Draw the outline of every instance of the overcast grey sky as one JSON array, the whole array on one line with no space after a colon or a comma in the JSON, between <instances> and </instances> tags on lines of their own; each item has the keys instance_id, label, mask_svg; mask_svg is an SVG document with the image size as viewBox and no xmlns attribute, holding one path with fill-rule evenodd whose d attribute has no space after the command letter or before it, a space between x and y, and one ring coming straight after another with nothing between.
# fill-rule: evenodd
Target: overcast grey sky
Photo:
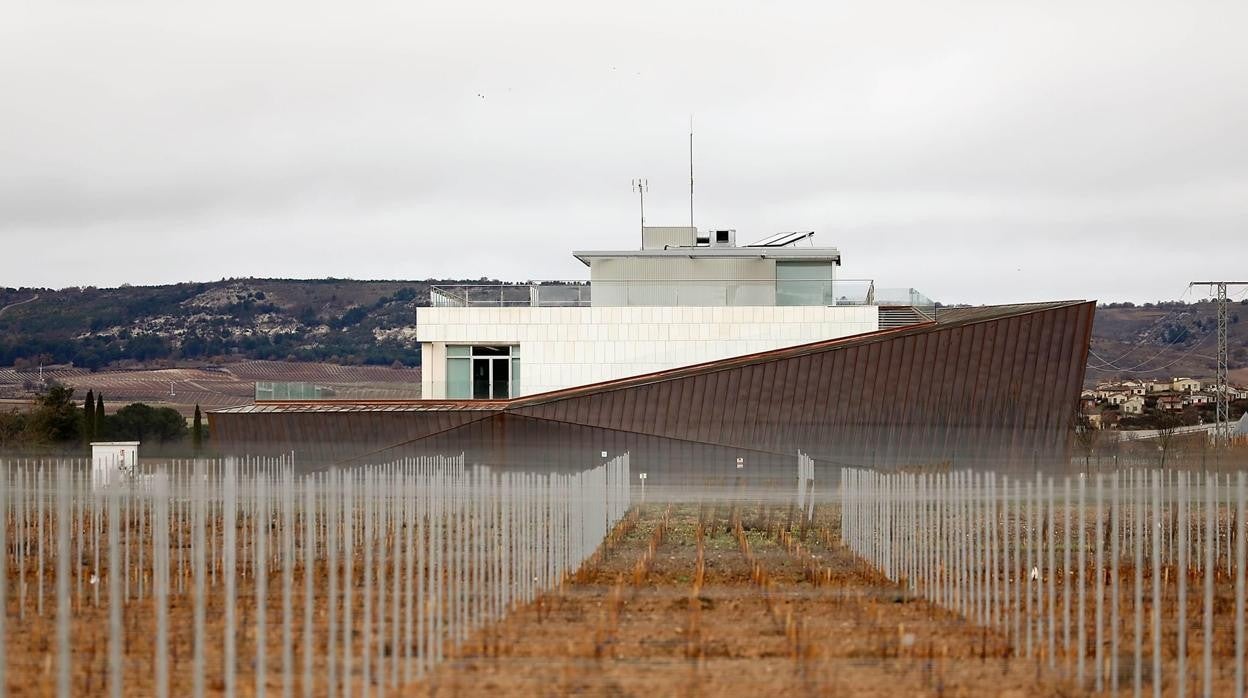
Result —
<instances>
[{"instance_id":1,"label":"overcast grey sky","mask_svg":"<svg viewBox=\"0 0 1248 698\"><path fill-rule=\"evenodd\" d=\"M227 276L584 278L570 250L635 247L638 216L630 178L649 177L648 223L681 225L687 221L687 126L695 115L698 226L736 228L741 243L782 230L815 229L817 242L842 248L845 276L920 289L942 301L979 303L1079 297L1134 301L1178 297L1192 277L1248 277L1248 2L734 2L427 2L66 3L17 0L0 24L0 286L118 285L216 279Z\"/></svg>"}]
</instances>

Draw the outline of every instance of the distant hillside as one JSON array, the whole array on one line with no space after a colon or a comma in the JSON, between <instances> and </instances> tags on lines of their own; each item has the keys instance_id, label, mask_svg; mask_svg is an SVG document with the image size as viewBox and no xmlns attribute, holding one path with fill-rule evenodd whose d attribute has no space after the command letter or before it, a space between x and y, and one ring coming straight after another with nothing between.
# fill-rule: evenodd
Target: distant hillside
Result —
<instances>
[{"instance_id":1,"label":"distant hillside","mask_svg":"<svg viewBox=\"0 0 1248 698\"><path fill-rule=\"evenodd\" d=\"M82 368L191 365L222 358L322 362L350 365L420 365L413 308L428 303L430 285L465 282L451 280L393 281L233 279L214 282L106 289L89 287L58 290L0 288L0 367L71 363ZM1141 305L1109 304L1097 310L1087 382L1119 377L1213 377L1216 321L1213 303L1162 303ZM1230 329L1233 379L1248 385L1248 303L1247 299L1233 306Z\"/></svg>"},{"instance_id":2,"label":"distant hillside","mask_svg":"<svg viewBox=\"0 0 1248 698\"><path fill-rule=\"evenodd\" d=\"M419 350L415 340L414 307L428 303L429 287L440 281L393 281L234 279L215 282L146 287L47 289L0 288L0 367L71 363L89 369L140 363L203 361L231 355L251 359L318 361L346 364L419 365Z\"/></svg>"},{"instance_id":3,"label":"distant hillside","mask_svg":"<svg viewBox=\"0 0 1248 698\"><path fill-rule=\"evenodd\" d=\"M1176 302L1134 306L1130 304L1111 304L1098 308L1093 330L1092 349L1087 376L1088 383L1117 378L1163 378L1185 376L1206 380L1214 378L1216 367L1216 306L1211 302L1185 304ZM1248 299L1234 303L1230 309L1228 329L1229 362L1232 383L1248 386Z\"/></svg>"}]
</instances>

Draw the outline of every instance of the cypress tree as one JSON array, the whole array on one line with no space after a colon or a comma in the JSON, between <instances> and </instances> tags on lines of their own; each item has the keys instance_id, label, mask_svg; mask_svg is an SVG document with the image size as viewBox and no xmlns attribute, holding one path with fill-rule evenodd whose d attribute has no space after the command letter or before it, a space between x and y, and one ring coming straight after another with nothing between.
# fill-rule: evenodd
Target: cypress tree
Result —
<instances>
[{"instance_id":1,"label":"cypress tree","mask_svg":"<svg viewBox=\"0 0 1248 698\"><path fill-rule=\"evenodd\" d=\"M95 400L93 391L89 389L84 402L84 426L83 430L84 440L88 444L95 440Z\"/></svg>"},{"instance_id":2,"label":"cypress tree","mask_svg":"<svg viewBox=\"0 0 1248 698\"><path fill-rule=\"evenodd\" d=\"M94 415L94 424L93 428L94 438L98 439L102 439L106 436L105 431L105 414L103 397L102 392L96 396L97 400Z\"/></svg>"},{"instance_id":3,"label":"cypress tree","mask_svg":"<svg viewBox=\"0 0 1248 698\"><path fill-rule=\"evenodd\" d=\"M193 449L196 453L201 449L202 445L203 433L202 416L200 408L198 404L196 404L194 412L192 430L192 443Z\"/></svg>"}]
</instances>

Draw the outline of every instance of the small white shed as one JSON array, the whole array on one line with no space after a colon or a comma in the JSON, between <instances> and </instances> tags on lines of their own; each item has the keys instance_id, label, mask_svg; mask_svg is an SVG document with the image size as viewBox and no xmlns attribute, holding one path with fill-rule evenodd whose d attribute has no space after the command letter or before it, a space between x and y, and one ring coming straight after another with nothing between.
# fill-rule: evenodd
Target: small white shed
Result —
<instances>
[{"instance_id":1,"label":"small white shed","mask_svg":"<svg viewBox=\"0 0 1248 698\"><path fill-rule=\"evenodd\" d=\"M92 442L92 482L94 487L101 487L117 480L119 476L132 471L137 464L140 442Z\"/></svg>"}]
</instances>

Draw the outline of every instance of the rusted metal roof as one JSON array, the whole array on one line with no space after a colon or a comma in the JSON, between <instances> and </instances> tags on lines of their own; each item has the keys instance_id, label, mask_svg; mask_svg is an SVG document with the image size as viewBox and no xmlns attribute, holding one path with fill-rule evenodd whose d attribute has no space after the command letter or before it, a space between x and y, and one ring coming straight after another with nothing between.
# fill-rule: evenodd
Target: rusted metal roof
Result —
<instances>
[{"instance_id":1,"label":"rusted metal roof","mask_svg":"<svg viewBox=\"0 0 1248 698\"><path fill-rule=\"evenodd\" d=\"M1059 301L982 306L944 307L938 309L936 319L939 324L952 324L995 319L1003 317L1044 311L1071 305L1083 304L1088 301L1080 300Z\"/></svg>"},{"instance_id":2,"label":"rusted metal roof","mask_svg":"<svg viewBox=\"0 0 1248 698\"><path fill-rule=\"evenodd\" d=\"M527 406L568 397L634 386L709 372L720 371L870 343L887 341L900 337L928 332L936 326L955 326L992 320L997 318L1019 316L1081 304L1085 301L1063 301L1058 302L960 308L942 312L937 321L920 323L899 327L775 349L628 377L521 397L511 400L505 405L509 409Z\"/></svg>"},{"instance_id":3,"label":"rusted metal roof","mask_svg":"<svg viewBox=\"0 0 1248 698\"><path fill-rule=\"evenodd\" d=\"M212 411L212 414L224 415L231 414L266 414L369 412L428 412L463 411L480 412L499 411L508 405L507 401L457 400L436 401L432 400L311 400L307 401L262 401L254 404Z\"/></svg>"},{"instance_id":4,"label":"rusted metal roof","mask_svg":"<svg viewBox=\"0 0 1248 698\"><path fill-rule=\"evenodd\" d=\"M1082 381L1095 303L1068 302L969 310L941 321L784 349L516 400L505 411L530 417L713 444L780 452L802 449L823 458L901 462L974 454L1019 458L1063 450Z\"/></svg>"},{"instance_id":5,"label":"rusted metal roof","mask_svg":"<svg viewBox=\"0 0 1248 698\"><path fill-rule=\"evenodd\" d=\"M317 459L334 462L389 448L398 443L413 442L498 414L497 410L454 410L404 409L399 406L372 405L344 406L287 404L283 405L261 405L224 412L209 412L208 417L212 440L228 452L259 454L297 450L304 453L315 451Z\"/></svg>"},{"instance_id":6,"label":"rusted metal roof","mask_svg":"<svg viewBox=\"0 0 1248 698\"><path fill-rule=\"evenodd\" d=\"M949 459L1001 459L1017 463L1063 453L1068 446L1070 418L1078 402L1096 303L1064 302L940 310L937 321L775 350L504 401L453 401L336 405L268 405L211 414L218 443L257 443L267 440L366 440L368 448L436 446L443 451L482 449L482 458L510 458L521 445L554 450L610 441L617 449L657 440L786 455L800 449L823 461L873 464L920 462ZM538 428L541 424L562 424L572 431Z\"/></svg>"}]
</instances>

